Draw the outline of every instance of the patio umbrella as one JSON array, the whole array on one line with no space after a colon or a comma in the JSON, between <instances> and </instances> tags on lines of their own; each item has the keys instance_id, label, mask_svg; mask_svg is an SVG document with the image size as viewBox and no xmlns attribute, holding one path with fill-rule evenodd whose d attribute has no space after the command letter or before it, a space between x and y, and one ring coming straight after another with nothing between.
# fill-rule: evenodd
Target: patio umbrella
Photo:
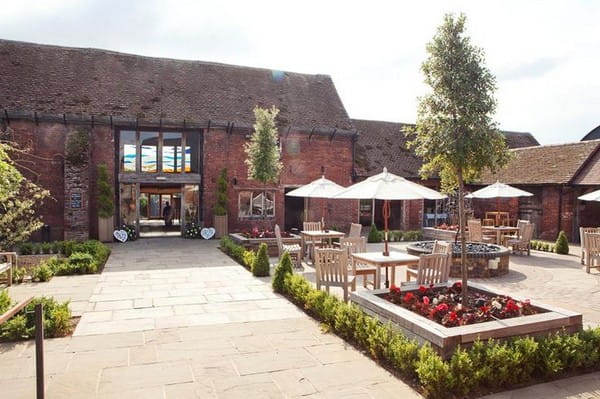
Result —
<instances>
[{"instance_id":1,"label":"patio umbrella","mask_svg":"<svg viewBox=\"0 0 600 399\"><path fill-rule=\"evenodd\" d=\"M384 250L383 255L389 256L388 243L388 220L390 216L390 200L402 200L431 199L436 200L445 198L446 196L438 192L388 172L384 166L383 172L379 174L372 176L343 190L333 197L336 199L376 199L383 200L384 234Z\"/></svg>"},{"instance_id":2,"label":"patio umbrella","mask_svg":"<svg viewBox=\"0 0 600 399\"><path fill-rule=\"evenodd\" d=\"M313 198L321 198L321 220L324 228L325 199L331 198L336 194L345 188L344 187L322 176L322 177L287 193L286 196Z\"/></svg>"},{"instance_id":3,"label":"patio umbrella","mask_svg":"<svg viewBox=\"0 0 600 399\"><path fill-rule=\"evenodd\" d=\"M496 198L496 212L500 211L499 210L499 198L512 198L524 196L531 196L534 194L506 184L505 184L498 181L491 185L485 187L465 196L465 198L472 198L487 199ZM497 213L496 216L496 223L501 223Z\"/></svg>"},{"instance_id":4,"label":"patio umbrella","mask_svg":"<svg viewBox=\"0 0 600 399\"><path fill-rule=\"evenodd\" d=\"M579 200L590 201L600 201L600 190L595 190L597 191L594 191L578 197Z\"/></svg>"}]
</instances>

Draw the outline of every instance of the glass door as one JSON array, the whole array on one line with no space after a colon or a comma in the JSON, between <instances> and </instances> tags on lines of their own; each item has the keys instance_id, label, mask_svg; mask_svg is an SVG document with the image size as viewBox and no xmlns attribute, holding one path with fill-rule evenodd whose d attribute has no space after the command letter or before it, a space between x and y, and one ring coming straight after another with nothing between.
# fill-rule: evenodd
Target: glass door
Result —
<instances>
[{"instance_id":1,"label":"glass door","mask_svg":"<svg viewBox=\"0 0 600 399\"><path fill-rule=\"evenodd\" d=\"M182 188L182 195L183 201L181 201L181 211L183 216L183 220L182 227L184 230L187 226L191 226L192 224L199 225L199 212L200 206L199 202L200 192L199 185L191 184L185 184Z\"/></svg>"}]
</instances>

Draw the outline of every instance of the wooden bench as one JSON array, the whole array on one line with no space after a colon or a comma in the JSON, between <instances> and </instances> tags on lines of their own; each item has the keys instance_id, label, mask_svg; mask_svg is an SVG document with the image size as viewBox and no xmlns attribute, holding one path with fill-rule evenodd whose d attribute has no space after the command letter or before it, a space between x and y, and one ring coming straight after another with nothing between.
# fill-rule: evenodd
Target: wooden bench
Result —
<instances>
[{"instance_id":1,"label":"wooden bench","mask_svg":"<svg viewBox=\"0 0 600 399\"><path fill-rule=\"evenodd\" d=\"M17 265L17 254L14 252L0 252L0 275L6 273L7 275L7 285L10 286L12 285L12 276L13 270Z\"/></svg>"}]
</instances>

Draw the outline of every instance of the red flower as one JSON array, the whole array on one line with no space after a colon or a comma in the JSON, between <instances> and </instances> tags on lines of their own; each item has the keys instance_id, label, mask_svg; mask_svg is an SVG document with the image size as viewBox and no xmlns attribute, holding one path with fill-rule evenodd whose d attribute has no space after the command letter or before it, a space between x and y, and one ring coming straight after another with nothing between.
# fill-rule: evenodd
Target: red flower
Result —
<instances>
[{"instance_id":1,"label":"red flower","mask_svg":"<svg viewBox=\"0 0 600 399\"><path fill-rule=\"evenodd\" d=\"M390 293L395 294L400 294L401 291L400 288L392 284L390 288Z\"/></svg>"},{"instance_id":2,"label":"red flower","mask_svg":"<svg viewBox=\"0 0 600 399\"><path fill-rule=\"evenodd\" d=\"M422 300L425 305L429 305L430 304L430 300L429 297L425 296L422 299Z\"/></svg>"},{"instance_id":3,"label":"red flower","mask_svg":"<svg viewBox=\"0 0 600 399\"><path fill-rule=\"evenodd\" d=\"M479 308L480 311L484 313L488 313L490 311L490 307L484 305Z\"/></svg>"},{"instance_id":4,"label":"red flower","mask_svg":"<svg viewBox=\"0 0 600 399\"><path fill-rule=\"evenodd\" d=\"M449 317L449 320L453 322L456 322L458 320L458 316L457 316L456 312L452 311L448 313Z\"/></svg>"},{"instance_id":5,"label":"red flower","mask_svg":"<svg viewBox=\"0 0 600 399\"><path fill-rule=\"evenodd\" d=\"M453 288L457 289L461 289L462 287L462 283L459 281L458 281L453 284Z\"/></svg>"},{"instance_id":6,"label":"red flower","mask_svg":"<svg viewBox=\"0 0 600 399\"><path fill-rule=\"evenodd\" d=\"M445 303L441 303L435 307L435 311L438 312L447 312L449 308L447 304Z\"/></svg>"},{"instance_id":7,"label":"red flower","mask_svg":"<svg viewBox=\"0 0 600 399\"><path fill-rule=\"evenodd\" d=\"M406 303L410 303L415 298L413 294L409 292L404 296L403 301Z\"/></svg>"},{"instance_id":8,"label":"red flower","mask_svg":"<svg viewBox=\"0 0 600 399\"><path fill-rule=\"evenodd\" d=\"M421 287L420 285L418 289L420 291L418 292L425 293L427 289L425 289L427 288L421 285Z\"/></svg>"},{"instance_id":9,"label":"red flower","mask_svg":"<svg viewBox=\"0 0 600 399\"><path fill-rule=\"evenodd\" d=\"M519 307L515 302L515 301L511 299L509 300L508 300L506 304L505 311L508 313L514 313L519 311Z\"/></svg>"}]
</instances>

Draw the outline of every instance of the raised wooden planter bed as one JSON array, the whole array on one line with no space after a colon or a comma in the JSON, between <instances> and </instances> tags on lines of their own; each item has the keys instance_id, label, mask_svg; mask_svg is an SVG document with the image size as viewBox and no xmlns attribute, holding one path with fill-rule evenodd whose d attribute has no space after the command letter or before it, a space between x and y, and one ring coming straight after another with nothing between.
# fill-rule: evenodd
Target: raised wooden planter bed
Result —
<instances>
[{"instance_id":1,"label":"raised wooden planter bed","mask_svg":"<svg viewBox=\"0 0 600 399\"><path fill-rule=\"evenodd\" d=\"M389 302L376 295L388 293L388 289L371 291L351 292L351 301L357 304L367 313L378 318L382 323L393 322L408 338L413 338L422 343L429 342L438 353L445 358L449 358L458 346L468 347L478 338L485 340L490 338L499 339L522 336L538 336L564 330L569 333L574 333L582 329L582 314L532 301L532 305L544 311L538 314L513 318L448 328L402 307ZM469 288L489 293L508 295L505 293L493 292L480 284L469 283ZM410 292L409 288L403 286L403 292Z\"/></svg>"},{"instance_id":2,"label":"raised wooden planter bed","mask_svg":"<svg viewBox=\"0 0 600 399\"><path fill-rule=\"evenodd\" d=\"M236 244L244 246L244 248L248 249L257 250L261 243L266 243L268 247L268 252L269 256L274 257L278 256L278 249L277 242L276 238L247 238L240 234L236 233L230 233L229 236ZM283 238L283 243L287 245L294 244L301 244L301 237L297 235L292 235L292 237Z\"/></svg>"},{"instance_id":3,"label":"raised wooden planter bed","mask_svg":"<svg viewBox=\"0 0 600 399\"><path fill-rule=\"evenodd\" d=\"M431 227L424 227L423 230L423 240L439 240L451 242L454 242L457 236L457 231L453 230L438 229Z\"/></svg>"}]
</instances>

